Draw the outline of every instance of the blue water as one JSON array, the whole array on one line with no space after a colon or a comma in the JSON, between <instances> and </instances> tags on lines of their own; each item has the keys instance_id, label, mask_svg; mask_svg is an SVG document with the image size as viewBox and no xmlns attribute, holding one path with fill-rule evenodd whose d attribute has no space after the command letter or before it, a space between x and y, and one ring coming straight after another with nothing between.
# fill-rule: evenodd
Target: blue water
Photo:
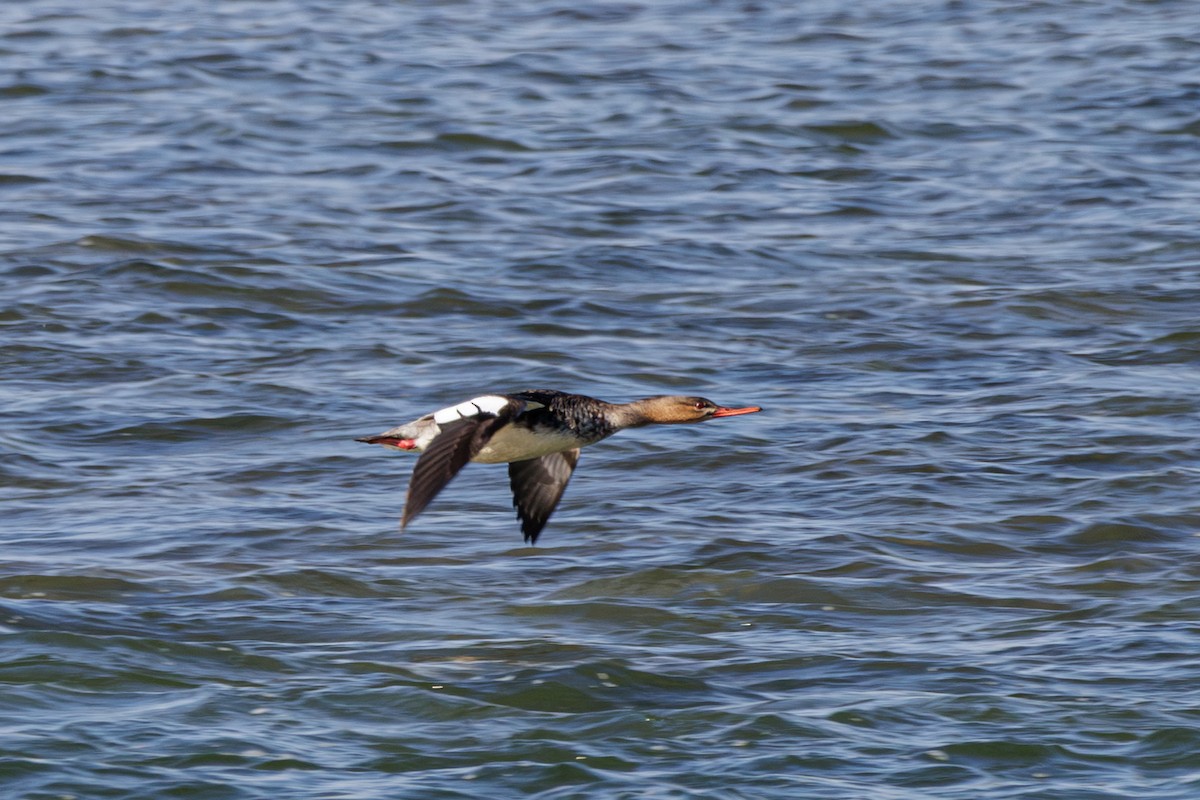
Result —
<instances>
[{"instance_id":1,"label":"blue water","mask_svg":"<svg viewBox=\"0 0 1200 800\"><path fill-rule=\"evenodd\" d=\"M1191 2L588 3L60 2L0 3L0 780L5 799L698 798L1185 800L1200 796L1200 244L1195 191L1200 172L1200 41ZM502 467L472 464L403 535L397 527L413 459L352 441L484 391L553 387L615 400L678 392L767 409L762 415L627 432L589 449L537 548L523 547Z\"/></svg>"}]
</instances>

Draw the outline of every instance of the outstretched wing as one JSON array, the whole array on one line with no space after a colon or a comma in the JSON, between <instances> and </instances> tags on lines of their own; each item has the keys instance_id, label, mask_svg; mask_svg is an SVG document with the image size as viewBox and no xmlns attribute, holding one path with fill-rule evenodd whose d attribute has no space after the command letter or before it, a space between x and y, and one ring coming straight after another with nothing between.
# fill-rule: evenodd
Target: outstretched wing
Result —
<instances>
[{"instance_id":1,"label":"outstretched wing","mask_svg":"<svg viewBox=\"0 0 1200 800\"><path fill-rule=\"evenodd\" d=\"M416 463L410 481L401 523L401 529L424 510L429 504L451 480L488 441L498 427L506 421L505 417L486 416L473 418L461 418L442 425L440 433L433 439Z\"/></svg>"},{"instance_id":2,"label":"outstretched wing","mask_svg":"<svg viewBox=\"0 0 1200 800\"><path fill-rule=\"evenodd\" d=\"M520 519L525 541L534 544L562 496L578 461L580 450L576 449L553 453L534 459L510 462L508 466L514 506Z\"/></svg>"}]
</instances>

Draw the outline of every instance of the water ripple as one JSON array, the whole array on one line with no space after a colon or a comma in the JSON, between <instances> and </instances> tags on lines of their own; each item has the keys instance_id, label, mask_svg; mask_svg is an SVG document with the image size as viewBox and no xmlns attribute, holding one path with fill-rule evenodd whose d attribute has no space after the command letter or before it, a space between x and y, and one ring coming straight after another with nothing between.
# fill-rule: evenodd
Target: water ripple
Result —
<instances>
[{"instance_id":1,"label":"water ripple","mask_svg":"<svg viewBox=\"0 0 1200 800\"><path fill-rule=\"evenodd\" d=\"M1183 5L1104 0L1069 18L1040 1L991 7L885 2L843 8L677 3L392 5L132 3L0 4L2 132L0 346L0 479L5 548L0 567L5 786L22 797L386 797L1054 798L1180 800L1195 795L1197 681L1197 356L1195 43ZM628 432L589 450L538 549L522 545L502 469L472 464L409 531L397 528L412 458L360 446L352 439L480 391L555 386L619 400L668 391L766 407L754 417Z\"/></svg>"}]
</instances>

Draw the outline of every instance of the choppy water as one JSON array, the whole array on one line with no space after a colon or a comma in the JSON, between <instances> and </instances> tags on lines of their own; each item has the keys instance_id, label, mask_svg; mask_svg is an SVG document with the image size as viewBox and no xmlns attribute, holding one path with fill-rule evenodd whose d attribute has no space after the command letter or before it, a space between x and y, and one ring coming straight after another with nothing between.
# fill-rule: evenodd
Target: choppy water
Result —
<instances>
[{"instance_id":1,"label":"choppy water","mask_svg":"<svg viewBox=\"0 0 1200 800\"><path fill-rule=\"evenodd\" d=\"M4 548L0 554L0 784L5 798L712 798L1156 800L1200 797L1200 400L1200 41L1193 2L553 3L14 1L0 5L0 473ZM396 529L411 460L351 440L476 393L543 385L615 399L682 391L769 411L701 426L632 431L589 450L539 549L522 548L501 468L473 465L404 536Z\"/></svg>"}]
</instances>

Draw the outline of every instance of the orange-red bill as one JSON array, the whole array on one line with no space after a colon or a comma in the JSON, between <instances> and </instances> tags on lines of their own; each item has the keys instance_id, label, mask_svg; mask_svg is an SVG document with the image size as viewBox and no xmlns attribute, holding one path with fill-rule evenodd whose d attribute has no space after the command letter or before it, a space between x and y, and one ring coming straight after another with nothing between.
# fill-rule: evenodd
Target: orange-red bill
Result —
<instances>
[{"instance_id":1,"label":"orange-red bill","mask_svg":"<svg viewBox=\"0 0 1200 800\"><path fill-rule=\"evenodd\" d=\"M762 411L762 407L752 406L750 407L737 408L719 407L712 413L711 417L723 417L740 415L758 412Z\"/></svg>"}]
</instances>

